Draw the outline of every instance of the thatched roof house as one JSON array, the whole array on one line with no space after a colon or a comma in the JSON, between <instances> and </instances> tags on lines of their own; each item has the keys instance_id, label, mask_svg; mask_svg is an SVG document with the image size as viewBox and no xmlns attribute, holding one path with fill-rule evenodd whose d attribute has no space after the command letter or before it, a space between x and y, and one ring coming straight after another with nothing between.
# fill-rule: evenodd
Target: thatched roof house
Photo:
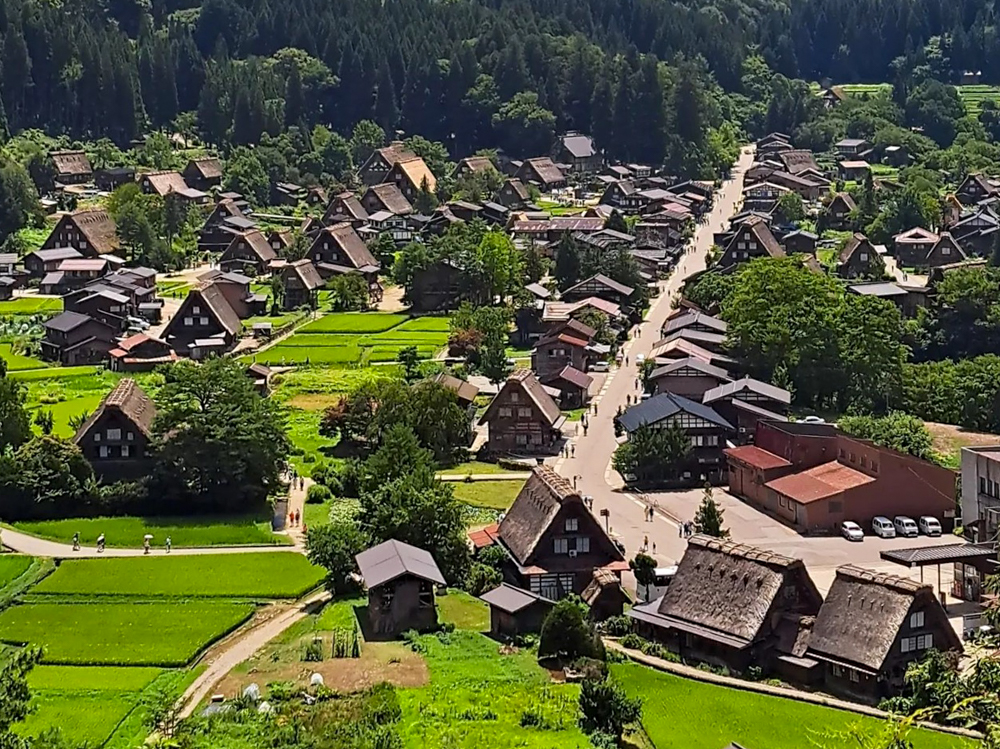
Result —
<instances>
[{"instance_id":1,"label":"thatched roof house","mask_svg":"<svg viewBox=\"0 0 1000 749\"><path fill-rule=\"evenodd\" d=\"M634 608L629 614L683 657L715 663L741 672L750 665L770 666L770 661L777 656L782 642L794 644L798 639L795 633L809 622L802 619L816 615L822 600L802 561L750 546L701 535L692 537L671 584L660 600Z\"/></svg>"}]
</instances>

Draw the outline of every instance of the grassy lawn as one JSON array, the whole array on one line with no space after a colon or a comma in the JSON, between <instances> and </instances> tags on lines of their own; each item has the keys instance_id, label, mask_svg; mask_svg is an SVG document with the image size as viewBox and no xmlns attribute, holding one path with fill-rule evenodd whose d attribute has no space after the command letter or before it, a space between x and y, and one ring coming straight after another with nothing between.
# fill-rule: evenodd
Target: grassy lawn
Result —
<instances>
[{"instance_id":1,"label":"grassy lawn","mask_svg":"<svg viewBox=\"0 0 1000 749\"><path fill-rule=\"evenodd\" d=\"M338 599L325 606L316 619L315 626L316 630L331 630L339 628L349 628L358 625L354 607L367 605L367 599L363 597L346 599Z\"/></svg>"},{"instance_id":2,"label":"grassy lawn","mask_svg":"<svg viewBox=\"0 0 1000 749\"><path fill-rule=\"evenodd\" d=\"M769 749L800 749L805 746L842 747L848 743L836 735L855 726L876 732L881 724L878 720L835 709L703 683L664 673L633 663L610 665L612 674L624 687L629 694L643 698L643 726L657 749L718 749L733 741L747 747L765 747ZM909 735L915 749L943 749L953 747L972 747L971 743L949 735L918 729Z\"/></svg>"},{"instance_id":3,"label":"grassy lawn","mask_svg":"<svg viewBox=\"0 0 1000 749\"><path fill-rule=\"evenodd\" d=\"M6 363L8 370L12 372L16 371L38 369L48 367L47 363L39 359L12 352L12 348L11 344L0 344L0 359L3 359Z\"/></svg>"},{"instance_id":4,"label":"grassy lawn","mask_svg":"<svg viewBox=\"0 0 1000 749\"><path fill-rule=\"evenodd\" d=\"M36 603L13 606L0 614L0 641L13 644L29 643L45 647L44 663L68 665L137 665L170 667L186 665L204 648L245 621L253 612L253 605L231 602L205 602L188 601L181 603L133 603L126 605L107 603Z\"/></svg>"},{"instance_id":5,"label":"grassy lawn","mask_svg":"<svg viewBox=\"0 0 1000 749\"><path fill-rule=\"evenodd\" d=\"M303 523L309 527L324 525L330 522L330 518L331 502L325 502L323 503L308 503L304 505L303 519Z\"/></svg>"},{"instance_id":6,"label":"grassy lawn","mask_svg":"<svg viewBox=\"0 0 1000 749\"><path fill-rule=\"evenodd\" d=\"M323 577L323 570L313 565L300 553L256 553L207 556L171 556L69 560L61 563L56 572L43 580L31 592L41 595L70 595L160 597L295 598L316 586Z\"/></svg>"},{"instance_id":7,"label":"grassy lawn","mask_svg":"<svg viewBox=\"0 0 1000 749\"><path fill-rule=\"evenodd\" d=\"M400 690L399 695L403 716L398 728L407 749L430 747L449 747L453 749L479 749L484 746L517 747L524 749L583 749L591 745L576 724L578 685L552 683L548 673L537 665L535 652L524 650L508 655L499 655L497 642L479 633L458 629L443 642L431 634L420 639L426 650L424 655L430 674L430 685L421 688ZM541 726L522 727L522 718L528 713L539 716Z\"/></svg>"},{"instance_id":8,"label":"grassy lawn","mask_svg":"<svg viewBox=\"0 0 1000 749\"><path fill-rule=\"evenodd\" d=\"M0 589L2 589L25 573L30 567L32 562L32 558L26 555L7 554L0 556Z\"/></svg>"},{"instance_id":9,"label":"grassy lawn","mask_svg":"<svg viewBox=\"0 0 1000 749\"><path fill-rule=\"evenodd\" d=\"M508 481L451 482L454 487L454 494L457 499L474 506L500 510L508 509L523 486L525 482L520 480Z\"/></svg>"},{"instance_id":10,"label":"grassy lawn","mask_svg":"<svg viewBox=\"0 0 1000 749\"><path fill-rule=\"evenodd\" d=\"M322 415L321 411L309 411L297 409L290 409L288 414L289 438L295 450L288 460L300 474L308 476L314 464L325 459L327 455L336 445L338 440L325 437L318 432Z\"/></svg>"},{"instance_id":11,"label":"grassy lawn","mask_svg":"<svg viewBox=\"0 0 1000 749\"><path fill-rule=\"evenodd\" d=\"M446 475L482 475L487 474L491 475L509 473L508 469L502 467L495 463L491 463L478 461L469 461L455 466L442 469L439 474Z\"/></svg>"},{"instance_id":12,"label":"grassy lawn","mask_svg":"<svg viewBox=\"0 0 1000 749\"><path fill-rule=\"evenodd\" d=\"M9 374L14 379L25 381L41 381L64 380L95 375L95 365L84 365L72 367L49 367L42 369L13 371Z\"/></svg>"},{"instance_id":13,"label":"grassy lawn","mask_svg":"<svg viewBox=\"0 0 1000 749\"><path fill-rule=\"evenodd\" d=\"M107 742L117 727L135 708L139 699L138 693L104 691L87 693L57 692L43 692L33 695L32 704L34 710L16 732L25 736L37 736L52 728L58 728L63 736L81 745L100 747Z\"/></svg>"},{"instance_id":14,"label":"grassy lawn","mask_svg":"<svg viewBox=\"0 0 1000 749\"><path fill-rule=\"evenodd\" d=\"M153 544L160 547L169 535L174 547L238 546L243 545L287 545L291 543L284 537L271 533L271 514L268 510L263 513L234 516L170 517L134 517L130 516L69 519L17 523L15 527L22 532L69 544L75 533L79 533L83 545L94 545L98 536L104 532L109 547L140 547L146 533L154 535Z\"/></svg>"},{"instance_id":15,"label":"grassy lawn","mask_svg":"<svg viewBox=\"0 0 1000 749\"><path fill-rule=\"evenodd\" d=\"M441 620L455 624L457 629L473 632L481 632L488 631L490 626L490 618L489 607L483 602L464 592L453 589L446 595L436 598Z\"/></svg>"},{"instance_id":16,"label":"grassy lawn","mask_svg":"<svg viewBox=\"0 0 1000 749\"><path fill-rule=\"evenodd\" d=\"M55 313L63 310L62 298L58 297L21 297L14 299L0 302L0 316L29 315L47 313Z\"/></svg>"}]
</instances>

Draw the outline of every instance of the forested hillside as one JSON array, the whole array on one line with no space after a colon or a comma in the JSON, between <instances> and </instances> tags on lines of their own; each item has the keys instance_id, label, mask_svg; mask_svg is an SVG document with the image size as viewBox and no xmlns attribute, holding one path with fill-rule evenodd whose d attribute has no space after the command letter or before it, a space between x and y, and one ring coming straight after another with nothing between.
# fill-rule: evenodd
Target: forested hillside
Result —
<instances>
[{"instance_id":1,"label":"forested hillside","mask_svg":"<svg viewBox=\"0 0 1000 749\"><path fill-rule=\"evenodd\" d=\"M758 48L770 68L794 79L892 80L893 59L909 54L906 69L925 63L943 81L966 69L983 69L987 78L1000 76L985 64L998 49L992 6L977 0L955 4L939 0L819 0L726 2L722 0L557 0L502 2L498 0L377 2L370 0L207 0L200 5L172 0L69 0L63 3L5 0L0 6L2 46L0 92L8 128L14 132L33 127L78 138L108 137L122 146L152 128L164 127L182 113L197 111L197 127L214 146L257 142L264 131L274 135L287 126L325 124L344 134L364 118L444 143L453 156L499 145L519 156L548 146L552 132L575 128L593 133L612 157L668 163L678 171L696 171L713 157L703 148L725 121L742 121L712 89L754 95L744 89L744 59Z\"/></svg>"}]
</instances>

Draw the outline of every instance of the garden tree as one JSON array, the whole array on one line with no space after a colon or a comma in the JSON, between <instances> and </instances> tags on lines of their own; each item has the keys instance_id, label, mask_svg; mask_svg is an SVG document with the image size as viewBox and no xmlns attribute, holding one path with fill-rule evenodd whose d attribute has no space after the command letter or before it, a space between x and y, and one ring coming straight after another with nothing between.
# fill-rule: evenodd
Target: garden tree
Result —
<instances>
[{"instance_id":1,"label":"garden tree","mask_svg":"<svg viewBox=\"0 0 1000 749\"><path fill-rule=\"evenodd\" d=\"M397 361L403 366L404 374L404 378L407 383L414 383L419 377L419 354L416 346L408 346L401 349L397 355Z\"/></svg>"},{"instance_id":2,"label":"garden tree","mask_svg":"<svg viewBox=\"0 0 1000 749\"><path fill-rule=\"evenodd\" d=\"M39 147L29 156L25 166L29 175L39 194L44 195L50 193L54 190L57 173L52 159Z\"/></svg>"},{"instance_id":3,"label":"garden tree","mask_svg":"<svg viewBox=\"0 0 1000 749\"><path fill-rule=\"evenodd\" d=\"M277 314L282 307L282 303L284 298L284 281L280 275L274 274L271 278L268 285L269 294L271 302L270 310L272 314Z\"/></svg>"},{"instance_id":4,"label":"garden tree","mask_svg":"<svg viewBox=\"0 0 1000 749\"><path fill-rule=\"evenodd\" d=\"M306 547L309 560L327 571L324 581L325 588L333 595L342 595L356 591L358 587L352 576L356 569L355 556L366 548L367 541L355 523L350 521L341 521L307 528Z\"/></svg>"},{"instance_id":5,"label":"garden tree","mask_svg":"<svg viewBox=\"0 0 1000 749\"><path fill-rule=\"evenodd\" d=\"M641 717L642 707L641 698L629 698L621 685L609 678L601 679L585 679L582 684L579 701L580 713L579 723L582 730L588 735L601 734L609 736L620 742L625 729L628 725L638 722Z\"/></svg>"},{"instance_id":6,"label":"garden tree","mask_svg":"<svg viewBox=\"0 0 1000 749\"><path fill-rule=\"evenodd\" d=\"M417 435L405 423L395 423L390 426L382 436L378 447L363 462L359 469L359 487L362 492L374 492L381 485L395 479L414 476L422 483L428 482L427 476L433 477L436 465L431 451L422 445Z\"/></svg>"},{"instance_id":7,"label":"garden tree","mask_svg":"<svg viewBox=\"0 0 1000 749\"><path fill-rule=\"evenodd\" d=\"M421 180L417 194L413 202L414 210L418 213L424 215L429 215L434 212L438 205L438 200L435 194L430 188L426 175Z\"/></svg>"},{"instance_id":8,"label":"garden tree","mask_svg":"<svg viewBox=\"0 0 1000 749\"><path fill-rule=\"evenodd\" d=\"M439 179L444 177L450 173L453 165L449 161L449 152L443 143L431 141L419 135L412 135L403 141L405 147L414 154L422 158L432 173Z\"/></svg>"},{"instance_id":9,"label":"garden tree","mask_svg":"<svg viewBox=\"0 0 1000 749\"><path fill-rule=\"evenodd\" d=\"M368 309L370 304L370 297L368 283L362 274L353 272L334 275L326 284L326 289L330 292L329 299L332 311L363 311Z\"/></svg>"},{"instance_id":10,"label":"garden tree","mask_svg":"<svg viewBox=\"0 0 1000 749\"><path fill-rule=\"evenodd\" d=\"M39 409L36 413L34 421L34 424L39 427L40 432L44 435L51 435L54 425L53 415L51 410Z\"/></svg>"},{"instance_id":11,"label":"garden tree","mask_svg":"<svg viewBox=\"0 0 1000 749\"><path fill-rule=\"evenodd\" d=\"M483 236L475 252L474 258L475 268L474 273L481 285L482 293L481 299L485 305L493 305L498 298L501 303L513 294L516 289L523 285L521 255L510 238L506 233L499 231L488 231Z\"/></svg>"},{"instance_id":12,"label":"garden tree","mask_svg":"<svg viewBox=\"0 0 1000 749\"><path fill-rule=\"evenodd\" d=\"M1000 356L989 354L952 363L948 360L904 365L902 410L926 420L954 424L973 431L997 432L1000 427Z\"/></svg>"},{"instance_id":13,"label":"garden tree","mask_svg":"<svg viewBox=\"0 0 1000 749\"><path fill-rule=\"evenodd\" d=\"M865 230L871 240L877 242L888 242L897 234L917 226L928 228L940 225L940 204L936 187L930 184L922 185L911 183L905 186L902 191L893 195L882 204L878 214Z\"/></svg>"},{"instance_id":14,"label":"garden tree","mask_svg":"<svg viewBox=\"0 0 1000 749\"><path fill-rule=\"evenodd\" d=\"M649 290L637 262L630 252L624 246L615 246L606 250L595 249L581 252L581 278L586 278L599 273L603 274L622 284L632 288L633 292L628 301L629 305L637 309L647 306L649 299Z\"/></svg>"},{"instance_id":15,"label":"garden tree","mask_svg":"<svg viewBox=\"0 0 1000 749\"><path fill-rule=\"evenodd\" d=\"M787 223L796 223L802 221L806 218L805 210L802 199L798 194L791 191L787 191L780 196L777 203L776 212L780 216L781 220Z\"/></svg>"},{"instance_id":16,"label":"garden tree","mask_svg":"<svg viewBox=\"0 0 1000 749\"><path fill-rule=\"evenodd\" d=\"M42 657L42 649L30 647L13 650L6 656L0 668L0 749L29 749L36 744L30 739L23 736L21 731L14 729L25 720L30 712L31 695L27 681L28 675Z\"/></svg>"},{"instance_id":17,"label":"garden tree","mask_svg":"<svg viewBox=\"0 0 1000 749\"><path fill-rule=\"evenodd\" d=\"M932 446L933 438L921 419L899 411L892 411L884 416L858 415L849 415L840 417L837 422L837 427L841 430L862 439L869 440L879 445L926 460L937 461L938 457Z\"/></svg>"},{"instance_id":18,"label":"garden tree","mask_svg":"<svg viewBox=\"0 0 1000 749\"><path fill-rule=\"evenodd\" d=\"M162 370L165 382L156 396L157 414L153 429L156 448L156 460L151 479L151 496L169 497L172 510L183 507L192 512L237 511L257 506L281 486L280 477L290 450L285 413L277 403L258 395L240 363L232 359L213 358L201 363L181 362Z\"/></svg>"},{"instance_id":19,"label":"garden tree","mask_svg":"<svg viewBox=\"0 0 1000 749\"><path fill-rule=\"evenodd\" d=\"M902 344L904 329L900 312L893 303L876 297L849 294L844 297L842 311L838 318L838 334L841 366L844 374L844 389L841 396L841 406L880 412L884 411L899 401L902 385L902 369L907 357L906 347Z\"/></svg>"},{"instance_id":20,"label":"garden tree","mask_svg":"<svg viewBox=\"0 0 1000 749\"><path fill-rule=\"evenodd\" d=\"M469 594L477 597L499 586L503 581L502 573L498 570L491 566L475 561L470 565L469 572L463 586Z\"/></svg>"},{"instance_id":21,"label":"garden tree","mask_svg":"<svg viewBox=\"0 0 1000 749\"><path fill-rule=\"evenodd\" d=\"M381 482L374 488L360 494L361 510L357 519L361 528L373 543L394 539L425 549L431 553L449 584L456 584L466 579L470 562L470 556L466 536L464 505L453 496L453 491L450 485L435 478L431 470L418 470L407 475Z\"/></svg>"},{"instance_id":22,"label":"garden tree","mask_svg":"<svg viewBox=\"0 0 1000 749\"><path fill-rule=\"evenodd\" d=\"M937 292L930 309L917 319L918 331L914 358L919 360L947 358L966 359L997 351L1000 344L1000 271L992 268L960 268L945 275L936 288Z\"/></svg>"},{"instance_id":23,"label":"garden tree","mask_svg":"<svg viewBox=\"0 0 1000 749\"><path fill-rule=\"evenodd\" d=\"M351 154L354 164L359 167L363 165L375 150L385 145L385 133L379 125L369 120L362 120L354 125L350 139Z\"/></svg>"},{"instance_id":24,"label":"garden tree","mask_svg":"<svg viewBox=\"0 0 1000 749\"><path fill-rule=\"evenodd\" d=\"M368 248L384 269L391 269L395 260L396 252L396 245L391 233L387 232L381 232L376 235L376 237L369 241Z\"/></svg>"},{"instance_id":25,"label":"garden tree","mask_svg":"<svg viewBox=\"0 0 1000 749\"><path fill-rule=\"evenodd\" d=\"M723 527L724 517L724 511L719 507L714 499L712 487L706 484L704 491L702 501L694 517L694 528L696 533L702 534L718 538L729 538L729 531Z\"/></svg>"},{"instance_id":26,"label":"garden tree","mask_svg":"<svg viewBox=\"0 0 1000 749\"><path fill-rule=\"evenodd\" d=\"M628 440L620 445L613 453L612 466L619 474L633 476L634 483L648 485L662 485L678 478L684 461L690 449L690 441L683 431L675 423L663 428L655 428L645 425L641 426L630 434Z\"/></svg>"},{"instance_id":27,"label":"garden tree","mask_svg":"<svg viewBox=\"0 0 1000 749\"><path fill-rule=\"evenodd\" d=\"M922 128L922 132L942 147L950 145L954 139L958 128L958 120L965 115L965 108L955 88L938 80L928 79L920 83L907 97L905 107L907 119L911 124Z\"/></svg>"},{"instance_id":28,"label":"garden tree","mask_svg":"<svg viewBox=\"0 0 1000 749\"><path fill-rule=\"evenodd\" d=\"M655 579L656 559L640 552L629 562L629 566L632 571L638 585L645 586L651 585Z\"/></svg>"},{"instance_id":29,"label":"garden tree","mask_svg":"<svg viewBox=\"0 0 1000 749\"><path fill-rule=\"evenodd\" d=\"M843 372L835 332L845 293L835 279L806 270L795 258L764 258L752 261L740 272L722 303L721 315L728 322L728 337L736 356L743 360L750 375L767 382L779 365L785 365L802 401L812 404L826 402L842 390Z\"/></svg>"},{"instance_id":30,"label":"garden tree","mask_svg":"<svg viewBox=\"0 0 1000 749\"><path fill-rule=\"evenodd\" d=\"M20 383L7 375L7 367L6 360L0 357L0 454L7 448L18 448L31 438L31 430L29 418L25 405L25 390Z\"/></svg>"},{"instance_id":31,"label":"garden tree","mask_svg":"<svg viewBox=\"0 0 1000 749\"><path fill-rule=\"evenodd\" d=\"M617 231L624 233L629 233L629 228L624 217L617 209L613 209L607 220L604 227L606 229Z\"/></svg>"},{"instance_id":32,"label":"garden tree","mask_svg":"<svg viewBox=\"0 0 1000 749\"><path fill-rule=\"evenodd\" d=\"M571 233L565 232L556 247L555 255L554 274L559 289L564 290L578 283L581 279L581 255L579 245Z\"/></svg>"},{"instance_id":33,"label":"garden tree","mask_svg":"<svg viewBox=\"0 0 1000 749\"><path fill-rule=\"evenodd\" d=\"M226 161L224 182L226 189L240 193L249 201L255 205L264 205L268 202L270 187L267 173L260 160L253 151L247 148L237 147Z\"/></svg>"},{"instance_id":34,"label":"garden tree","mask_svg":"<svg viewBox=\"0 0 1000 749\"><path fill-rule=\"evenodd\" d=\"M553 113L541 105L539 95L533 91L521 91L502 104L492 118L492 123L496 133L497 143L509 154L516 157L528 157L534 154L547 153L553 141L555 133L556 119Z\"/></svg>"},{"instance_id":35,"label":"garden tree","mask_svg":"<svg viewBox=\"0 0 1000 749\"><path fill-rule=\"evenodd\" d=\"M511 322L511 313L508 308L496 306L473 307L470 303L463 303L451 319L450 324L449 346L454 351L461 351L466 357L470 367L480 370L495 383L505 378L509 369L506 352Z\"/></svg>"},{"instance_id":36,"label":"garden tree","mask_svg":"<svg viewBox=\"0 0 1000 749\"><path fill-rule=\"evenodd\" d=\"M93 482L92 468L76 445L68 441L45 435L23 442L17 449L0 456L0 496L4 497L4 519L43 519L74 516L83 513L92 496Z\"/></svg>"},{"instance_id":37,"label":"garden tree","mask_svg":"<svg viewBox=\"0 0 1000 749\"><path fill-rule=\"evenodd\" d=\"M718 314L723 302L732 292L743 269L742 265L730 274L705 273L692 283L686 283L684 287L683 296L694 305L712 314Z\"/></svg>"},{"instance_id":38,"label":"garden tree","mask_svg":"<svg viewBox=\"0 0 1000 749\"><path fill-rule=\"evenodd\" d=\"M533 242L519 250L521 258L521 265L523 269L523 279L526 283L539 283L548 274L550 266L550 261L543 253L540 247ZM515 292L521 292L518 288Z\"/></svg>"},{"instance_id":39,"label":"garden tree","mask_svg":"<svg viewBox=\"0 0 1000 749\"><path fill-rule=\"evenodd\" d=\"M586 617L583 608L576 598L570 597L559 600L546 617L541 628L538 650L538 657L555 656L567 663L582 657L603 660L605 656L603 644Z\"/></svg>"},{"instance_id":40,"label":"garden tree","mask_svg":"<svg viewBox=\"0 0 1000 749\"><path fill-rule=\"evenodd\" d=\"M38 199L38 194L26 170L19 163L4 155L0 155L0 241L4 240L11 234L25 227L42 226L42 219Z\"/></svg>"},{"instance_id":41,"label":"garden tree","mask_svg":"<svg viewBox=\"0 0 1000 749\"><path fill-rule=\"evenodd\" d=\"M617 343L617 336L610 323L610 319L608 315L600 310L593 309L589 309L577 314L576 319L580 322L595 330L594 340L599 343L614 347Z\"/></svg>"}]
</instances>

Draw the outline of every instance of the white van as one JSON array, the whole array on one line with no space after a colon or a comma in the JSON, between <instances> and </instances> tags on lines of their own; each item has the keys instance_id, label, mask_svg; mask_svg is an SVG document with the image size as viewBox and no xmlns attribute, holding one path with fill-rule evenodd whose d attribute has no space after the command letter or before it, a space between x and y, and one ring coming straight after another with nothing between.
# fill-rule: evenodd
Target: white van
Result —
<instances>
[{"instance_id":1,"label":"white van","mask_svg":"<svg viewBox=\"0 0 1000 749\"><path fill-rule=\"evenodd\" d=\"M887 518L883 516L876 516L872 522L872 530L875 535L882 538L894 538L896 535L896 530L892 522Z\"/></svg>"},{"instance_id":2,"label":"white van","mask_svg":"<svg viewBox=\"0 0 1000 749\"><path fill-rule=\"evenodd\" d=\"M906 537L915 537L919 535L918 527L912 518L905 516L896 516L892 522L898 535Z\"/></svg>"},{"instance_id":3,"label":"white van","mask_svg":"<svg viewBox=\"0 0 1000 749\"><path fill-rule=\"evenodd\" d=\"M637 585L637 597L643 602L655 600L664 595L668 587L676 574L678 568L675 564L674 566L656 568L654 571L654 580L652 584L648 585Z\"/></svg>"},{"instance_id":4,"label":"white van","mask_svg":"<svg viewBox=\"0 0 1000 749\"><path fill-rule=\"evenodd\" d=\"M921 516L918 521L918 524L920 532L928 536L938 536L942 535L942 528L940 522L935 518L931 516Z\"/></svg>"}]
</instances>

